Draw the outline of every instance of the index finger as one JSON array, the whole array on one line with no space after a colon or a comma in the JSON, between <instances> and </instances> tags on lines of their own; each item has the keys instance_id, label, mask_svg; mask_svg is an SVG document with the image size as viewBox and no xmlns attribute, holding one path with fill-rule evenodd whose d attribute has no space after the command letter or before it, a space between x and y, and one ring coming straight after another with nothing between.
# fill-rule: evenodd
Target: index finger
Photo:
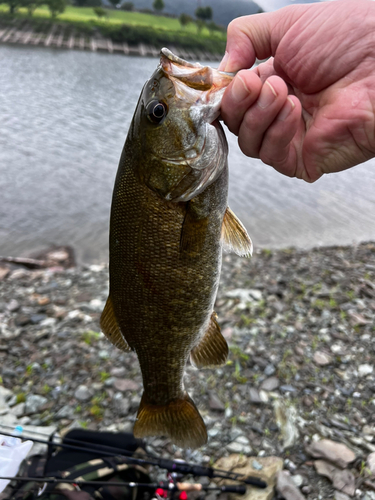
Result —
<instances>
[{"instance_id":1,"label":"index finger","mask_svg":"<svg viewBox=\"0 0 375 500\"><path fill-rule=\"evenodd\" d=\"M236 18L228 25L226 53L219 67L220 71L233 72L249 68L253 65L256 59L265 59L274 55L279 44L283 37L294 23L308 10L309 5L296 5L286 7L274 12L258 14Z\"/></svg>"}]
</instances>

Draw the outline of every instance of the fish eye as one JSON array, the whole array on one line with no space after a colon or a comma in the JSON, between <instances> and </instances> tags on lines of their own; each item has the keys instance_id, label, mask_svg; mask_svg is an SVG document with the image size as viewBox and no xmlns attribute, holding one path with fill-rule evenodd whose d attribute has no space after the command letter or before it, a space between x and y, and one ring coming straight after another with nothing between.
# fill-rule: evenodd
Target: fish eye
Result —
<instances>
[{"instance_id":1,"label":"fish eye","mask_svg":"<svg viewBox=\"0 0 375 500\"><path fill-rule=\"evenodd\" d=\"M147 115L150 121L153 123L159 124L167 114L167 109L166 105L162 102L154 100L150 102L147 106Z\"/></svg>"}]
</instances>

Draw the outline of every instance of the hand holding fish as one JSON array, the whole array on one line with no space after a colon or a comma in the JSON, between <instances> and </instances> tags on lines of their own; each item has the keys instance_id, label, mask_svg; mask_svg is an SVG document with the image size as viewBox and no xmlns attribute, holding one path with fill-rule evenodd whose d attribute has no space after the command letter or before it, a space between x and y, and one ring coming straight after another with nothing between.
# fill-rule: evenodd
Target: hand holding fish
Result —
<instances>
[{"instance_id":1,"label":"hand holding fish","mask_svg":"<svg viewBox=\"0 0 375 500\"><path fill-rule=\"evenodd\" d=\"M221 114L229 129L238 136L239 145L246 155L259 158L285 175L300 178L308 182L314 182L325 173L339 172L365 161L375 156L375 46L373 42L375 27L375 2L368 0L342 0L342 1L289 6L274 12L243 17L232 21L228 28L227 52L219 68L223 71L236 71L253 66L256 57L260 59L271 58L251 71L240 71L226 90L222 101Z\"/></svg>"}]
</instances>

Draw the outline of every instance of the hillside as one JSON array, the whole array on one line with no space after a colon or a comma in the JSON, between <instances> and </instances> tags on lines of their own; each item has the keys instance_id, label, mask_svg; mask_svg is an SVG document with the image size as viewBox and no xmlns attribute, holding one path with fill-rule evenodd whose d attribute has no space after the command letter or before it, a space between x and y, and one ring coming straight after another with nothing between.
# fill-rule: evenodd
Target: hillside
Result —
<instances>
[{"instance_id":1,"label":"hillside","mask_svg":"<svg viewBox=\"0 0 375 500\"><path fill-rule=\"evenodd\" d=\"M194 17L194 13L198 5L205 6L211 6L213 11L213 21L226 27L231 20L237 17L257 13L259 10L259 6L250 0L232 0L229 2L226 0L207 0L198 2L198 0L188 2L185 0L164 0L165 7L163 13L179 16L182 12ZM153 0L132 0L136 10L145 9L152 9Z\"/></svg>"}]
</instances>

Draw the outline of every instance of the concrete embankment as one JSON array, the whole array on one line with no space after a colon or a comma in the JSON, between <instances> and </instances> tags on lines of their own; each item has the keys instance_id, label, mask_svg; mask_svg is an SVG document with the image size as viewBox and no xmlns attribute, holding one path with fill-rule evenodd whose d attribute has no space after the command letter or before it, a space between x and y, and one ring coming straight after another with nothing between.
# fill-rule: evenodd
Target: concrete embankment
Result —
<instances>
[{"instance_id":1,"label":"concrete embankment","mask_svg":"<svg viewBox=\"0 0 375 500\"><path fill-rule=\"evenodd\" d=\"M160 50L154 46L142 43L131 45L125 42L121 43L115 43L109 38L105 38L98 33L92 36L78 32L67 26L62 26L57 24L53 24L48 31L37 31L34 26L27 22L26 23L19 21L7 26L0 26L0 44L15 44L51 47L62 49L73 49L94 51L100 51L126 55L158 57ZM186 59L218 61L221 59L222 55L196 49L188 49L177 46L173 47L169 45L169 48L178 55Z\"/></svg>"}]
</instances>

